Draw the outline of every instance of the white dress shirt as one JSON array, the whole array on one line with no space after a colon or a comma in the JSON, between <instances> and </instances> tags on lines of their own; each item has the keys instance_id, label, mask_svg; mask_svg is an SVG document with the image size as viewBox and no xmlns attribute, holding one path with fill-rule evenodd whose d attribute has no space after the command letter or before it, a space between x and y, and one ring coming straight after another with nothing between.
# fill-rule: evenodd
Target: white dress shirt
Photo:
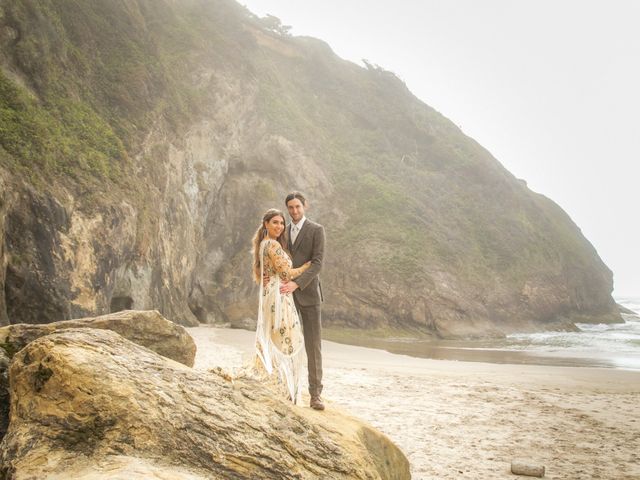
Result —
<instances>
[{"instance_id":1,"label":"white dress shirt","mask_svg":"<svg viewBox=\"0 0 640 480\"><path fill-rule=\"evenodd\" d=\"M291 227L291 244L293 245L295 242L300 231L301 230L306 219L306 216L303 216L297 224L296 224L292 222Z\"/></svg>"}]
</instances>

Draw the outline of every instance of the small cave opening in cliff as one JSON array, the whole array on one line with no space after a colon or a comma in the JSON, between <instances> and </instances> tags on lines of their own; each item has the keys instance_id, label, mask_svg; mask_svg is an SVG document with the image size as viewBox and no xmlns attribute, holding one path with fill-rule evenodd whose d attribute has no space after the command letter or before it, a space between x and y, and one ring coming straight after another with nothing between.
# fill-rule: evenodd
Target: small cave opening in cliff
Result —
<instances>
[{"instance_id":1,"label":"small cave opening in cliff","mask_svg":"<svg viewBox=\"0 0 640 480\"><path fill-rule=\"evenodd\" d=\"M113 313L125 310L131 310L133 305L133 299L128 296L115 296L117 297L112 297L110 305L110 312Z\"/></svg>"},{"instance_id":2,"label":"small cave opening in cliff","mask_svg":"<svg viewBox=\"0 0 640 480\"><path fill-rule=\"evenodd\" d=\"M6 281L8 267L4 273L4 283L3 288L1 292L2 296L2 304L1 304L5 311L0 311L0 326L5 325L10 323L8 312L8 304L9 292L9 288Z\"/></svg>"},{"instance_id":3,"label":"small cave opening in cliff","mask_svg":"<svg viewBox=\"0 0 640 480\"><path fill-rule=\"evenodd\" d=\"M8 264L4 273L4 287L3 291L5 312L8 324L21 323L24 303L23 301L21 302L23 295L21 295L24 290L26 279L17 272Z\"/></svg>"},{"instance_id":4,"label":"small cave opening in cliff","mask_svg":"<svg viewBox=\"0 0 640 480\"><path fill-rule=\"evenodd\" d=\"M207 312L203 307L199 306L195 306L189 305L189 307L191 311L201 324L202 323L207 323Z\"/></svg>"}]
</instances>

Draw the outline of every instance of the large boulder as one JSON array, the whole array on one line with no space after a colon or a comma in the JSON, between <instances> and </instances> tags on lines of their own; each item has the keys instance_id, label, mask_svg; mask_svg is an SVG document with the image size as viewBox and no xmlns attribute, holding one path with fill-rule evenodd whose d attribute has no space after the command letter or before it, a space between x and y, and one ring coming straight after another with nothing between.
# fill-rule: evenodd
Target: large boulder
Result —
<instances>
[{"instance_id":1,"label":"large boulder","mask_svg":"<svg viewBox=\"0 0 640 480\"><path fill-rule=\"evenodd\" d=\"M189 366L193 366L196 352L195 342L184 328L166 319L156 311L122 311L116 313L95 317L56 322L48 324L16 324L0 328L0 440L5 435L8 424L9 400L7 373L10 358L32 341L55 332L72 328L90 328L110 330L116 332L133 342L150 349L161 355Z\"/></svg>"},{"instance_id":2,"label":"large boulder","mask_svg":"<svg viewBox=\"0 0 640 480\"><path fill-rule=\"evenodd\" d=\"M193 366L196 352L196 346L194 341L188 333L185 328L166 319L157 311L138 311L128 310L96 317L62 321L46 324L16 324L0 328L0 344L10 356L21 349L33 340L60 330L75 328L85 328L106 329L116 332L133 342L150 349L161 355L189 366Z\"/></svg>"},{"instance_id":3,"label":"large boulder","mask_svg":"<svg viewBox=\"0 0 640 480\"><path fill-rule=\"evenodd\" d=\"M366 425L335 410L320 412L295 406L284 400L267 385L249 378L232 381L213 372L198 371L164 358L110 331L83 328L58 331L33 341L13 357L9 370L11 409L9 429L0 447L1 478L95 479L100 478L254 479L258 478L279 479L410 479L409 462L399 449L383 435Z\"/></svg>"}]
</instances>

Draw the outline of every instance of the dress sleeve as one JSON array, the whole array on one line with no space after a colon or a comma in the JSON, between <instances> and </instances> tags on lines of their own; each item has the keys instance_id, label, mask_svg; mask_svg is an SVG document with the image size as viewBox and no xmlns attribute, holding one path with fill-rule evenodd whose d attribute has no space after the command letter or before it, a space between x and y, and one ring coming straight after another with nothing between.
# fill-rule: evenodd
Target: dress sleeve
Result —
<instances>
[{"instance_id":1,"label":"dress sleeve","mask_svg":"<svg viewBox=\"0 0 640 480\"><path fill-rule=\"evenodd\" d=\"M296 278L308 269L310 265L306 264L298 268L291 268L287 254L279 243L275 241L270 241L267 246L267 252L270 260L274 268L282 280L288 281Z\"/></svg>"}]
</instances>

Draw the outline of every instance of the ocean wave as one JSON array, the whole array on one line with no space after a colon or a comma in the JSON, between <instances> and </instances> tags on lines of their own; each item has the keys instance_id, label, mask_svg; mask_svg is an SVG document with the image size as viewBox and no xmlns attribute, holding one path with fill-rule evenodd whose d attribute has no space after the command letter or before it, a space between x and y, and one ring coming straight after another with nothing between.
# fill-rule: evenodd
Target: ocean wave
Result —
<instances>
[{"instance_id":1,"label":"ocean wave","mask_svg":"<svg viewBox=\"0 0 640 480\"><path fill-rule=\"evenodd\" d=\"M619 304L626 308L635 312L640 316L640 298L636 297L614 297L615 301Z\"/></svg>"},{"instance_id":2,"label":"ocean wave","mask_svg":"<svg viewBox=\"0 0 640 480\"><path fill-rule=\"evenodd\" d=\"M504 348L510 350L547 353L580 353L598 355L618 355L622 354L634 356L640 359L640 321L634 320L618 324L576 324L580 328L580 332L544 332L524 334L516 334L508 335L505 342Z\"/></svg>"}]
</instances>

